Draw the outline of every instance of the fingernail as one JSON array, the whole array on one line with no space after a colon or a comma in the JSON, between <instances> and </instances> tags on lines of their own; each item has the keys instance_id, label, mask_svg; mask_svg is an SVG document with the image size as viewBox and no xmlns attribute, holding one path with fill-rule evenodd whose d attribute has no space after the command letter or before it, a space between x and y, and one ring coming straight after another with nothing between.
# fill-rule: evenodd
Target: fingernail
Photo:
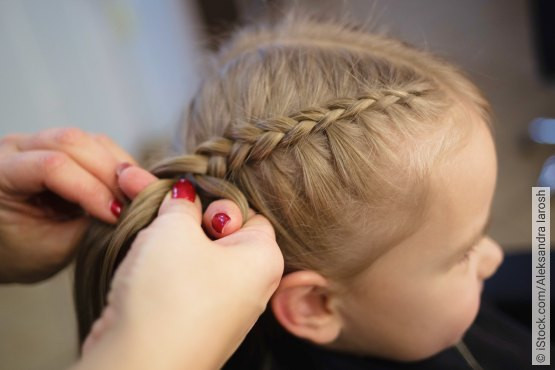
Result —
<instances>
[{"instance_id":1,"label":"fingernail","mask_svg":"<svg viewBox=\"0 0 555 370\"><path fill-rule=\"evenodd\" d=\"M188 200L194 202L196 194L195 188L191 182L184 178L180 178L177 183L174 184L172 188L172 198L176 199L177 198L183 198Z\"/></svg>"},{"instance_id":2,"label":"fingernail","mask_svg":"<svg viewBox=\"0 0 555 370\"><path fill-rule=\"evenodd\" d=\"M230 218L227 214L223 213L218 213L212 217L212 226L218 233L222 233L225 226L228 222L229 222Z\"/></svg>"},{"instance_id":3,"label":"fingernail","mask_svg":"<svg viewBox=\"0 0 555 370\"><path fill-rule=\"evenodd\" d=\"M115 199L111 201L110 205L110 209L113 214L118 218L119 218L122 210L122 205L120 201L116 199Z\"/></svg>"},{"instance_id":4,"label":"fingernail","mask_svg":"<svg viewBox=\"0 0 555 370\"><path fill-rule=\"evenodd\" d=\"M120 176L121 172L123 172L123 170L131 166L131 164L127 162L121 162L116 168L116 172L117 176Z\"/></svg>"}]
</instances>

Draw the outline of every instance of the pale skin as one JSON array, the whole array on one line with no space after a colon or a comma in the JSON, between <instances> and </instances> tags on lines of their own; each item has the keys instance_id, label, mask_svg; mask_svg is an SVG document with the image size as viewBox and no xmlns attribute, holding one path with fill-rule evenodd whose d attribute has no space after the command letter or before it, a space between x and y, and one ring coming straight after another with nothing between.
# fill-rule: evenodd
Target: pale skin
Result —
<instances>
[{"instance_id":1,"label":"pale skin","mask_svg":"<svg viewBox=\"0 0 555 370\"><path fill-rule=\"evenodd\" d=\"M299 271L285 275L271 301L271 306L278 321L290 332L299 337L332 349L404 361L412 361L427 358L457 343L475 319L479 308L483 282L497 270L503 258L503 252L499 245L487 235L485 228L491 209L497 174L497 161L493 139L484 122L476 119L471 122L471 133L467 145L433 171L431 208L424 223L415 233L382 255L353 281L351 292L341 294L333 290L333 284L315 271ZM478 234L471 246L466 244Z\"/></svg>"},{"instance_id":2,"label":"pale skin","mask_svg":"<svg viewBox=\"0 0 555 370\"><path fill-rule=\"evenodd\" d=\"M268 220L251 210L244 226L239 208L232 201L222 200L211 203L203 214L199 197L193 203L185 199L171 199L168 194L152 224L140 232L123 262L116 272L108 298L109 304L85 341L84 355L76 365L78 369L92 368L117 369L185 368L210 369L221 367L241 342L265 307L283 272L283 258L275 240L274 230ZM157 178L135 165L124 167L123 163L136 163L131 157L106 136L90 134L75 128L48 129L37 134L16 134L7 136L0 141L0 282L34 282L49 277L65 266L72 257L76 243L92 216L113 224L117 220L110 210L111 199L125 195L131 199ZM212 216L222 211L231 218L221 233L211 227ZM56 195L55 203L31 203L30 199L46 191Z\"/></svg>"},{"instance_id":3,"label":"pale skin","mask_svg":"<svg viewBox=\"0 0 555 370\"><path fill-rule=\"evenodd\" d=\"M482 228L490 211L496 178L497 166L493 142L482 122L475 122L474 132L468 146L435 171L434 183L437 190L428 218L421 229L383 255L353 282L353 293L346 295L335 294L329 282L315 271L300 271L289 274L282 279L270 303L278 321L293 334L330 348L406 361L426 358L459 341L476 316L483 281L493 274L502 260L502 251L494 241L485 235L478 240L465 258L466 249L455 250ZM95 359L111 365L116 358L133 365L147 364L134 357L143 348L153 345L150 335L121 329L132 327L108 316L108 325L99 323L98 338L107 338L97 342L96 348L81 366L96 366ZM45 270L39 263L12 270L11 281L33 281L57 271L71 254L71 243L66 243L66 249L54 251L55 262ZM134 166L127 169L115 180L126 194L132 196L154 179L140 174L142 170ZM91 214L110 222L111 213L100 206L109 196L90 191L89 195L97 202L79 198L79 193L67 197L79 204ZM220 352L213 354L214 364L231 354L230 349L241 342L236 333L249 327L252 317L241 322L232 341L219 347ZM11 144L18 137L10 137L0 149L0 160L6 160L6 154L14 153ZM22 194L21 198L46 187L42 179ZM91 169L68 153L69 149L57 149L91 174ZM118 184L106 184L95 174L95 178L110 190L114 186L111 196L116 196ZM209 216L203 215L203 226L210 231ZM184 362L191 359L169 357L166 352L164 359ZM146 328L143 333L153 330L152 323L133 327ZM54 178L56 165L51 171L42 172ZM110 171L114 171L122 157L118 157ZM236 225L225 230L228 235L237 229ZM11 171L4 171L7 176L17 172L14 165ZM240 213L235 209L239 216L231 218L240 224ZM34 173L17 178L29 177L36 180ZM73 233L79 233L78 226L73 226ZM15 216L27 216L24 211ZM262 309L256 305L252 312ZM122 368L125 364L121 362L117 364ZM29 168L38 169L36 164Z\"/></svg>"},{"instance_id":4,"label":"pale skin","mask_svg":"<svg viewBox=\"0 0 555 370\"><path fill-rule=\"evenodd\" d=\"M265 309L267 302L279 283L283 268L283 261L270 223L260 215L251 214L244 226L232 234L214 241L210 240L201 228L201 206L198 196L194 203L184 199L171 199L168 193L162 204L157 217L147 228L141 231L123 262L118 268L111 285L107 306L101 317L94 325L83 347L83 356L76 369L119 369L123 368L134 369L215 369L220 368L232 354Z\"/></svg>"},{"instance_id":5,"label":"pale skin","mask_svg":"<svg viewBox=\"0 0 555 370\"><path fill-rule=\"evenodd\" d=\"M110 210L110 202L114 199L133 198L150 183L156 179L153 175L137 166L137 162L129 154L106 135L89 133L75 127L50 128L33 134L12 134L0 138L0 283L32 283L48 278L66 266L72 259L76 242L86 228L92 217L114 224L118 220ZM214 238L220 238L240 229L242 218L239 209L233 202L226 200L217 200L210 205L203 216L203 229ZM218 212L226 212L231 219L220 234L212 228L211 219ZM49 204L32 202L37 196L51 200ZM124 163L133 164L118 176L118 169Z\"/></svg>"}]
</instances>

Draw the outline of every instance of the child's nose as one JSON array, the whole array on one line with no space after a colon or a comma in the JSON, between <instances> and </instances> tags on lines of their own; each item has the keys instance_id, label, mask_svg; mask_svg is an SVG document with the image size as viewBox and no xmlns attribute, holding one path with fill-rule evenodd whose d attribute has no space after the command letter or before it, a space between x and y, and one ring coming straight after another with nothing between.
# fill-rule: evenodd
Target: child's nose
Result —
<instances>
[{"instance_id":1,"label":"child's nose","mask_svg":"<svg viewBox=\"0 0 555 370\"><path fill-rule=\"evenodd\" d=\"M486 237L484 248L482 248L482 252L480 258L478 269L479 278L483 280L487 279L493 275L497 270L501 263L503 259L504 255L502 248L494 240L489 237Z\"/></svg>"}]
</instances>

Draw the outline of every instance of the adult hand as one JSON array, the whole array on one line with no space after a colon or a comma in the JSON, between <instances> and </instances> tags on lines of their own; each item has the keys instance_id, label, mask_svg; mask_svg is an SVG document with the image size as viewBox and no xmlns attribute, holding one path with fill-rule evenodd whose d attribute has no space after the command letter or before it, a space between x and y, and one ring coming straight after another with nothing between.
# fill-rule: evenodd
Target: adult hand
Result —
<instances>
[{"instance_id":1,"label":"adult hand","mask_svg":"<svg viewBox=\"0 0 555 370\"><path fill-rule=\"evenodd\" d=\"M236 205L228 200L211 203L204 217L204 226L210 228L210 215L226 214L231 216L222 238L213 241L208 238L201 226L201 204L190 183L180 182L164 199L157 218L145 229L139 233L123 262L116 271L108 298L108 304L101 317L93 326L83 348L83 355L77 369L96 368L140 369L145 368L177 369L181 368L210 369L220 368L236 349L265 308L271 296L279 284L283 269L283 258L275 240L274 230L268 220L250 210L248 220L241 229L241 213ZM140 168L130 167L120 175L122 183L126 183L125 178L139 178ZM170 194L181 194L185 199L173 199ZM211 230L218 238L223 234Z\"/></svg>"},{"instance_id":2,"label":"adult hand","mask_svg":"<svg viewBox=\"0 0 555 370\"><path fill-rule=\"evenodd\" d=\"M113 201L125 197L132 199L149 184L156 179L152 174L136 166L136 161L106 135L87 133L75 127L48 129L35 134L11 134L0 139L0 283L18 282L29 283L47 278L59 271L71 260L77 243L88 225L91 216L109 223L115 223L122 203ZM234 217L221 233L222 229L228 218L218 214L218 208L225 207L227 201L214 202L205 215L205 229L211 235L221 237L240 226L240 217Z\"/></svg>"},{"instance_id":3,"label":"adult hand","mask_svg":"<svg viewBox=\"0 0 555 370\"><path fill-rule=\"evenodd\" d=\"M114 202L115 198L123 199L124 195L117 185L116 168L121 162L136 163L132 157L106 136L87 133L77 128L53 128L34 134L15 134L6 136L0 140L0 283L13 282L33 282L49 277L61 269L71 260L76 244L90 221L89 215L110 223L118 221L116 215L121 203Z\"/></svg>"}]
</instances>

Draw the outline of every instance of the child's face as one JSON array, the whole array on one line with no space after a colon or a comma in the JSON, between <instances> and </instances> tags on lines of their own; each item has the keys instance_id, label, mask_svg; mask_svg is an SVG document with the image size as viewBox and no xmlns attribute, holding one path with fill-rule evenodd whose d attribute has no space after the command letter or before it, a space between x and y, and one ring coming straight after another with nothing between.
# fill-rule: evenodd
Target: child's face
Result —
<instances>
[{"instance_id":1,"label":"child's face","mask_svg":"<svg viewBox=\"0 0 555 370\"><path fill-rule=\"evenodd\" d=\"M428 357L458 342L474 320L478 312L483 282L496 271L503 258L502 250L497 243L482 233L488 220L496 181L497 165L494 143L484 122L475 121L472 125L472 132L467 145L433 171L431 208L427 219L418 231L383 255L355 280L355 289L347 299L341 299L338 305L343 321L343 331L336 345L365 354L377 355L400 360L415 360Z\"/></svg>"}]
</instances>

